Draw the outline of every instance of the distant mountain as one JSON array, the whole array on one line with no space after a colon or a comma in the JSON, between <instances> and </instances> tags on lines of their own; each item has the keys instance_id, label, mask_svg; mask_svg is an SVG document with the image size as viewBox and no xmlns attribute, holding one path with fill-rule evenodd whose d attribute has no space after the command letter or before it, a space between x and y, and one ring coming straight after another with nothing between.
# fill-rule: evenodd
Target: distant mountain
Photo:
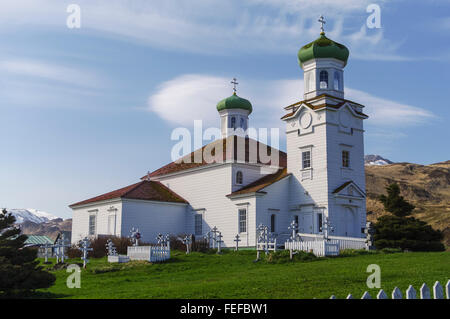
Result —
<instances>
[{"instance_id":1,"label":"distant mountain","mask_svg":"<svg viewBox=\"0 0 450 319\"><path fill-rule=\"evenodd\" d=\"M16 224L21 224L27 221L32 222L37 224L42 223L48 222L52 220L54 220L60 218L58 217L46 212L37 210L35 209L7 209L7 211L11 213L16 219Z\"/></svg>"},{"instance_id":2,"label":"distant mountain","mask_svg":"<svg viewBox=\"0 0 450 319\"><path fill-rule=\"evenodd\" d=\"M369 165L367 166L374 165L382 166L384 165L393 164L393 162L380 156L381 155L365 155L364 159L365 163L365 165Z\"/></svg>"},{"instance_id":3,"label":"distant mountain","mask_svg":"<svg viewBox=\"0 0 450 319\"><path fill-rule=\"evenodd\" d=\"M393 163L390 165L369 165L365 167L366 177L366 189L367 197L366 202L368 215L367 216L368 220L373 221L386 213L382 204L378 199L379 195L386 194L385 187L390 184L395 182L400 186L401 194L407 200L416 206L413 212L413 216L430 224L432 227L443 231L445 237L444 242L450 248L450 161L426 165L422 165L410 163Z\"/></svg>"},{"instance_id":4,"label":"distant mountain","mask_svg":"<svg viewBox=\"0 0 450 319\"><path fill-rule=\"evenodd\" d=\"M46 222L40 223L36 223L28 221L23 222L20 226L23 234L32 235L43 235L47 236L55 241L57 235L62 231L71 231L72 225L72 219L61 220L61 218L57 218Z\"/></svg>"}]
</instances>

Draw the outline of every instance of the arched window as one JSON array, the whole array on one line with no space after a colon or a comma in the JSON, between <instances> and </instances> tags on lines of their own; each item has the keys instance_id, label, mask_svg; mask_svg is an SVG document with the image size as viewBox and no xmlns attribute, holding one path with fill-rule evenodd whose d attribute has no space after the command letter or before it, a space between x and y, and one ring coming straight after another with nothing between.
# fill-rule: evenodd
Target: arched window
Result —
<instances>
[{"instance_id":1,"label":"arched window","mask_svg":"<svg viewBox=\"0 0 450 319\"><path fill-rule=\"evenodd\" d=\"M320 79L320 89L327 89L328 87L328 72L324 70L322 70L319 77Z\"/></svg>"},{"instance_id":2,"label":"arched window","mask_svg":"<svg viewBox=\"0 0 450 319\"><path fill-rule=\"evenodd\" d=\"M231 119L231 128L235 129L236 127L236 119L237 118L233 117Z\"/></svg>"},{"instance_id":3,"label":"arched window","mask_svg":"<svg viewBox=\"0 0 450 319\"><path fill-rule=\"evenodd\" d=\"M236 176L236 184L243 184L243 173L241 171L237 171Z\"/></svg>"},{"instance_id":4,"label":"arched window","mask_svg":"<svg viewBox=\"0 0 450 319\"><path fill-rule=\"evenodd\" d=\"M241 118L240 121L240 127L243 129L245 129L244 124L245 126L245 122L244 118Z\"/></svg>"},{"instance_id":5,"label":"arched window","mask_svg":"<svg viewBox=\"0 0 450 319\"><path fill-rule=\"evenodd\" d=\"M340 73L337 71L335 71L334 74L334 90L339 90L340 92L341 88Z\"/></svg>"},{"instance_id":6,"label":"arched window","mask_svg":"<svg viewBox=\"0 0 450 319\"><path fill-rule=\"evenodd\" d=\"M271 215L270 226L270 230L273 234L274 233L276 228L275 221L276 223L276 218L275 214L273 214Z\"/></svg>"}]
</instances>

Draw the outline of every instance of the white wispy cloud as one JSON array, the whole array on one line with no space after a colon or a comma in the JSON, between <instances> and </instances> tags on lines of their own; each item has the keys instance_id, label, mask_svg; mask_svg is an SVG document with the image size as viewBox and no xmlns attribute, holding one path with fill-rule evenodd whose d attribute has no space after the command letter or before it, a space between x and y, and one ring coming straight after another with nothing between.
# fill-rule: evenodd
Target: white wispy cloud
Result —
<instances>
[{"instance_id":1,"label":"white wispy cloud","mask_svg":"<svg viewBox=\"0 0 450 319\"><path fill-rule=\"evenodd\" d=\"M206 125L215 126L220 125L216 105L221 99L231 95L230 79L208 75L191 74L180 76L163 83L154 94L150 96L148 102L150 110L173 125L191 126L194 120L203 120ZM301 100L303 96L303 81L294 79L283 79L267 81L248 79L242 79L238 91L238 95L251 100L254 112L251 116L251 125L255 127L276 127L283 128L284 125L280 118L284 113L283 107ZM376 96L356 89L346 88L346 98L365 105L364 112L370 116L366 123L372 127L379 128L377 134L385 134L395 128L426 124L435 118L434 114L425 109Z\"/></svg>"},{"instance_id":2,"label":"white wispy cloud","mask_svg":"<svg viewBox=\"0 0 450 319\"><path fill-rule=\"evenodd\" d=\"M95 72L88 68L76 67L71 67L44 60L15 58L0 58L0 107L16 106L31 107L70 108L91 108L94 104L93 99L99 98L105 95L105 91L108 83L107 79L96 71Z\"/></svg>"},{"instance_id":3,"label":"white wispy cloud","mask_svg":"<svg viewBox=\"0 0 450 319\"><path fill-rule=\"evenodd\" d=\"M21 0L3 5L0 14L0 27L6 30L13 28L34 28L38 26L51 27L59 32L98 33L170 50L182 50L205 54L218 54L227 55L258 50L262 52L293 53L301 46L318 36L319 28L317 19L320 14L325 14L329 20L326 26L327 34L348 45L355 57L372 59L401 60L396 52L399 41L391 42L385 38L382 30L365 31L366 6L372 1L364 0L348 0L340 1L322 0L318 1L296 0L249 0L215 1L193 0L142 1L112 0L107 2L96 0L78 0L81 10L81 30L68 30L65 24L67 3L48 0Z\"/></svg>"},{"instance_id":4,"label":"white wispy cloud","mask_svg":"<svg viewBox=\"0 0 450 319\"><path fill-rule=\"evenodd\" d=\"M341 12L350 12L364 10L369 4L373 3L373 0L338 0L340 1L332 0L313 0L315 1L307 0L247 0L248 2L258 4L270 5L276 8L283 9L287 11L293 11L304 10L312 13L319 14L325 14L331 10ZM385 2L384 0L377 2Z\"/></svg>"},{"instance_id":5,"label":"white wispy cloud","mask_svg":"<svg viewBox=\"0 0 450 319\"><path fill-rule=\"evenodd\" d=\"M7 59L3 60L0 60L0 71L2 71L3 76L5 76L5 72L11 75L21 76L27 78L36 78L54 81L58 83L75 85L85 87L100 87L102 82L98 76L88 70L81 70L77 68L63 66L35 60L13 59Z\"/></svg>"},{"instance_id":6,"label":"white wispy cloud","mask_svg":"<svg viewBox=\"0 0 450 319\"><path fill-rule=\"evenodd\" d=\"M400 127L423 124L435 119L436 117L433 113L423 108L402 103L375 96L359 90L348 88L346 88L346 95L349 99L362 104L365 105L364 112L368 114L370 117L367 123L371 125L382 126L391 126L393 127L398 126Z\"/></svg>"},{"instance_id":7,"label":"white wispy cloud","mask_svg":"<svg viewBox=\"0 0 450 319\"><path fill-rule=\"evenodd\" d=\"M148 103L151 111L157 114L163 119L174 124L181 125L192 125L194 119L202 119L207 125L213 125L217 117L217 112L215 106L219 98L228 96L230 91L226 85L229 80L221 77L202 75L191 74L187 75L183 75L161 84L157 92L149 97Z\"/></svg>"}]
</instances>

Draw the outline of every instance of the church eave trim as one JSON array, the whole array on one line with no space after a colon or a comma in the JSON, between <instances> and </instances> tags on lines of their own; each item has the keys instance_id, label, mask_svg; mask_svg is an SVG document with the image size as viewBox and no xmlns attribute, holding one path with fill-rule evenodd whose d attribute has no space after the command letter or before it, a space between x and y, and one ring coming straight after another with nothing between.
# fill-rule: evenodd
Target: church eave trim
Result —
<instances>
[{"instance_id":1,"label":"church eave trim","mask_svg":"<svg viewBox=\"0 0 450 319\"><path fill-rule=\"evenodd\" d=\"M296 117L297 115L303 107L306 107L315 112L320 111L327 110L332 111L334 112L339 110L344 107L347 107L354 116L358 118L367 119L368 115L365 114L356 110L352 107L350 105L348 102L343 102L336 105L328 104L323 104L315 106L312 105L308 103L307 103L302 102L298 107L293 109L293 111L281 117L281 120L288 120Z\"/></svg>"},{"instance_id":2,"label":"church eave trim","mask_svg":"<svg viewBox=\"0 0 450 319\"><path fill-rule=\"evenodd\" d=\"M267 194L267 192L261 191L256 191L254 192L245 193L235 194L229 194L225 196L229 198L231 199L234 199L252 197L258 197L263 196Z\"/></svg>"},{"instance_id":3,"label":"church eave trim","mask_svg":"<svg viewBox=\"0 0 450 319\"><path fill-rule=\"evenodd\" d=\"M331 193L335 195L335 197L341 197L345 196L354 198L358 198L351 195L345 194L341 194L341 192L351 185L355 187L359 194L360 192L361 197L365 198L366 196L365 192L354 182L351 180L344 183L340 186L335 189L335 190Z\"/></svg>"}]
</instances>

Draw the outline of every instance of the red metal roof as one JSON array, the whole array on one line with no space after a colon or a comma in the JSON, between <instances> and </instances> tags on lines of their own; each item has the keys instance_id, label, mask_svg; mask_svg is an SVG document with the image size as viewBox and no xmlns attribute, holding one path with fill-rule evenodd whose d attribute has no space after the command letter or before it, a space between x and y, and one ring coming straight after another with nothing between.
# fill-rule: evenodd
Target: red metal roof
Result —
<instances>
[{"instance_id":1,"label":"red metal roof","mask_svg":"<svg viewBox=\"0 0 450 319\"><path fill-rule=\"evenodd\" d=\"M271 162L266 163L260 158L259 149L262 147L268 147L268 156L274 152L278 152L278 166L283 168L287 166L287 155L286 153L250 138L246 137L231 136L229 137L214 141L191 153L185 156L179 161L170 163L150 173L150 177L159 176L199 167L219 162L213 159L207 162L203 156L205 148L213 149L217 151L217 148L220 148L220 143L222 143L223 156L220 157L223 162L231 160L237 160L249 163L255 158L255 162L259 164L271 165ZM242 155L238 152L238 148L240 145L244 145L244 151ZM201 162L195 163L196 154L201 160ZM256 148L252 150L251 146L256 146ZM147 175L141 178L142 179L146 179Z\"/></svg>"},{"instance_id":2,"label":"red metal roof","mask_svg":"<svg viewBox=\"0 0 450 319\"><path fill-rule=\"evenodd\" d=\"M285 177L292 175L287 173L287 168L283 168L272 174L267 175L246 186L245 186L238 190L226 196L231 196L260 192L266 187L270 185L279 181Z\"/></svg>"},{"instance_id":3,"label":"red metal roof","mask_svg":"<svg viewBox=\"0 0 450 319\"><path fill-rule=\"evenodd\" d=\"M82 201L81 201L68 206L71 207L117 198L122 198L144 200L148 200L165 202L188 203L183 198L165 186L161 183L156 181L147 181L145 180L113 191Z\"/></svg>"}]
</instances>

